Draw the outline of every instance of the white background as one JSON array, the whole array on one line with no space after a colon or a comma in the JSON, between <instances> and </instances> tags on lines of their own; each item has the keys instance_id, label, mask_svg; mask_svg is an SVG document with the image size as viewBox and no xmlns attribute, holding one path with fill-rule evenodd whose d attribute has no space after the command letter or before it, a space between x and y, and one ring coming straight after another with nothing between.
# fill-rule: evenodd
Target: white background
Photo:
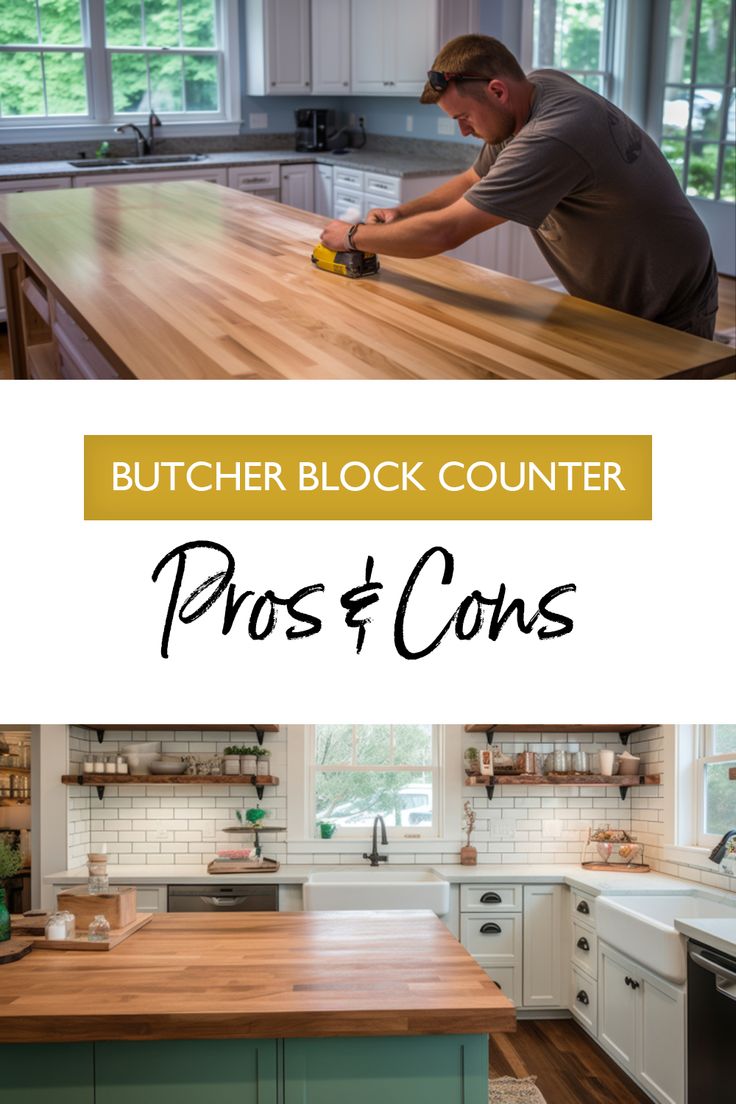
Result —
<instances>
[{"instance_id":1,"label":"white background","mask_svg":"<svg viewBox=\"0 0 736 1104\"><path fill-rule=\"evenodd\" d=\"M671 382L591 383L222 383L63 383L7 384L0 393L0 580L0 714L6 722L50 723L94 718L120 723L227 723L249 715L292 723L308 720L433 721L495 717L497 723L643 722L650 718L721 722L736 705L736 550L734 390L728 383ZM427 434L642 433L653 435L653 522L172 523L83 521L83 434L414 433ZM328 592L304 605L323 614L323 632L299 643L285 641L286 616L266 642L250 641L244 620L222 637L221 602L193 625L175 624L168 661L158 651L173 569L156 586L150 581L154 566L175 544L192 539L218 540L235 554L237 590L273 590L282 597L312 582L325 582ZM533 609L545 590L573 581L579 592L555 605L576 618L573 634L544 643L508 625L494 644L484 634L463 643L451 635L426 659L407 663L393 650L393 618L400 591L420 554L439 543L455 554L453 586L439 587L439 568L431 569L424 625L414 618L415 641L437 632L465 594L476 588L492 597L501 581ZM374 577L385 585L361 656L355 654L356 631L346 628L339 598L344 589L361 583L367 554L375 556Z\"/></svg>"}]
</instances>

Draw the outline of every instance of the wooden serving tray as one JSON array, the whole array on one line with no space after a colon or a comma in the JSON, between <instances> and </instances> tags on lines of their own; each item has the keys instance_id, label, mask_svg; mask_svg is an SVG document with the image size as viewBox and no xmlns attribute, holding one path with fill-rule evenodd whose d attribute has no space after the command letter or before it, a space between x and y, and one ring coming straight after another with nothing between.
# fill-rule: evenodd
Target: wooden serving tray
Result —
<instances>
[{"instance_id":1,"label":"wooden serving tray","mask_svg":"<svg viewBox=\"0 0 736 1104\"><path fill-rule=\"evenodd\" d=\"M11 936L11 939L0 944L0 964L16 961L22 958L32 950L34 943L33 938L16 938Z\"/></svg>"},{"instance_id":2,"label":"wooden serving tray","mask_svg":"<svg viewBox=\"0 0 736 1104\"><path fill-rule=\"evenodd\" d=\"M86 935L77 937L72 940L48 940L43 936L32 937L35 949L48 949L70 951L88 951L99 952L110 951L151 921L153 917L153 913L140 913L135 921L120 929L114 929L110 931L108 940L104 942L89 941Z\"/></svg>"},{"instance_id":3,"label":"wooden serving tray","mask_svg":"<svg viewBox=\"0 0 736 1104\"><path fill-rule=\"evenodd\" d=\"M277 860L264 859L259 863L246 860L219 861L215 859L209 863L207 869L209 874L239 874L243 873L254 874L262 873L267 874L274 873L280 869L280 864Z\"/></svg>"},{"instance_id":4,"label":"wooden serving tray","mask_svg":"<svg viewBox=\"0 0 736 1104\"><path fill-rule=\"evenodd\" d=\"M583 862L582 867L589 870L610 872L613 871L631 873L643 873L650 872L650 866L646 864L628 864L624 862L619 863Z\"/></svg>"}]
</instances>

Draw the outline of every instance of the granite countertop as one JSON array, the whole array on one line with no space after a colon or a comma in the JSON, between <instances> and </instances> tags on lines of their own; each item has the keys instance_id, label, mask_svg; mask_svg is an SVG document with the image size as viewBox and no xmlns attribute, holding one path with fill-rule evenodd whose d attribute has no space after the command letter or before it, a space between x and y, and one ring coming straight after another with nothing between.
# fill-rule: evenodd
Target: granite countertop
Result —
<instances>
[{"instance_id":1,"label":"granite countertop","mask_svg":"<svg viewBox=\"0 0 736 1104\"><path fill-rule=\"evenodd\" d=\"M538 884L566 884L595 896L602 894L665 893L687 893L695 889L716 899L732 895L692 882L655 872L647 874L607 873L586 870L574 864L492 865L463 866L459 864L417 864L413 866L390 862L390 870L429 869L453 884L480 882ZM339 870L371 871L367 865L335 864L282 864L279 871L272 874L209 875L205 865L109 866L109 875L112 883L153 884L185 884L223 880L233 884L247 884L257 880L259 884L303 884L311 874ZM87 881L86 866L46 875L44 881L48 884L73 884Z\"/></svg>"},{"instance_id":2,"label":"granite countertop","mask_svg":"<svg viewBox=\"0 0 736 1104\"><path fill-rule=\"evenodd\" d=\"M466 158L458 153L442 158L429 158L426 153L413 151L408 142L406 152L384 151L379 149L351 150L346 154L297 152L289 149L270 149L259 151L218 152L207 154L205 160L179 163L156 163L154 158L147 164L138 164L127 166L106 166L103 160L89 159L89 167L75 167L68 161L61 160L9 163L0 163L0 181L7 181L60 176L119 174L130 174L142 172L165 172L190 169L225 168L247 165L295 163L315 163L400 177L411 177L433 175L453 175L466 170L474 160L477 150L469 145Z\"/></svg>"}]
</instances>

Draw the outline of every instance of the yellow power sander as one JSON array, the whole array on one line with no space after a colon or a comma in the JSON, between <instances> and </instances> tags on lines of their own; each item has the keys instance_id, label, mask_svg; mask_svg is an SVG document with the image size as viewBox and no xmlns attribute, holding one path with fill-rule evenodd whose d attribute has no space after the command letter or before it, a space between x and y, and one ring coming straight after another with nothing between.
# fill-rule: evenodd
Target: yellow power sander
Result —
<instances>
[{"instance_id":1,"label":"yellow power sander","mask_svg":"<svg viewBox=\"0 0 736 1104\"><path fill-rule=\"evenodd\" d=\"M329 249L320 242L312 252L312 263L322 270L351 278L358 278L377 274L380 268L380 264L376 254L357 251L341 251L335 252Z\"/></svg>"}]
</instances>

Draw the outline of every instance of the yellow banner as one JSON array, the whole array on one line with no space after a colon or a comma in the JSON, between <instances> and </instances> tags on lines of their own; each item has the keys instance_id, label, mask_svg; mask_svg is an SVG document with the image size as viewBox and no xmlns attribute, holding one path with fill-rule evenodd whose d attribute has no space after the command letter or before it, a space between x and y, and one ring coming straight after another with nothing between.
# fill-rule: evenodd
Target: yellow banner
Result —
<instances>
[{"instance_id":1,"label":"yellow banner","mask_svg":"<svg viewBox=\"0 0 736 1104\"><path fill-rule=\"evenodd\" d=\"M651 520L651 436L426 436L96 436L85 436L85 520Z\"/></svg>"}]
</instances>

